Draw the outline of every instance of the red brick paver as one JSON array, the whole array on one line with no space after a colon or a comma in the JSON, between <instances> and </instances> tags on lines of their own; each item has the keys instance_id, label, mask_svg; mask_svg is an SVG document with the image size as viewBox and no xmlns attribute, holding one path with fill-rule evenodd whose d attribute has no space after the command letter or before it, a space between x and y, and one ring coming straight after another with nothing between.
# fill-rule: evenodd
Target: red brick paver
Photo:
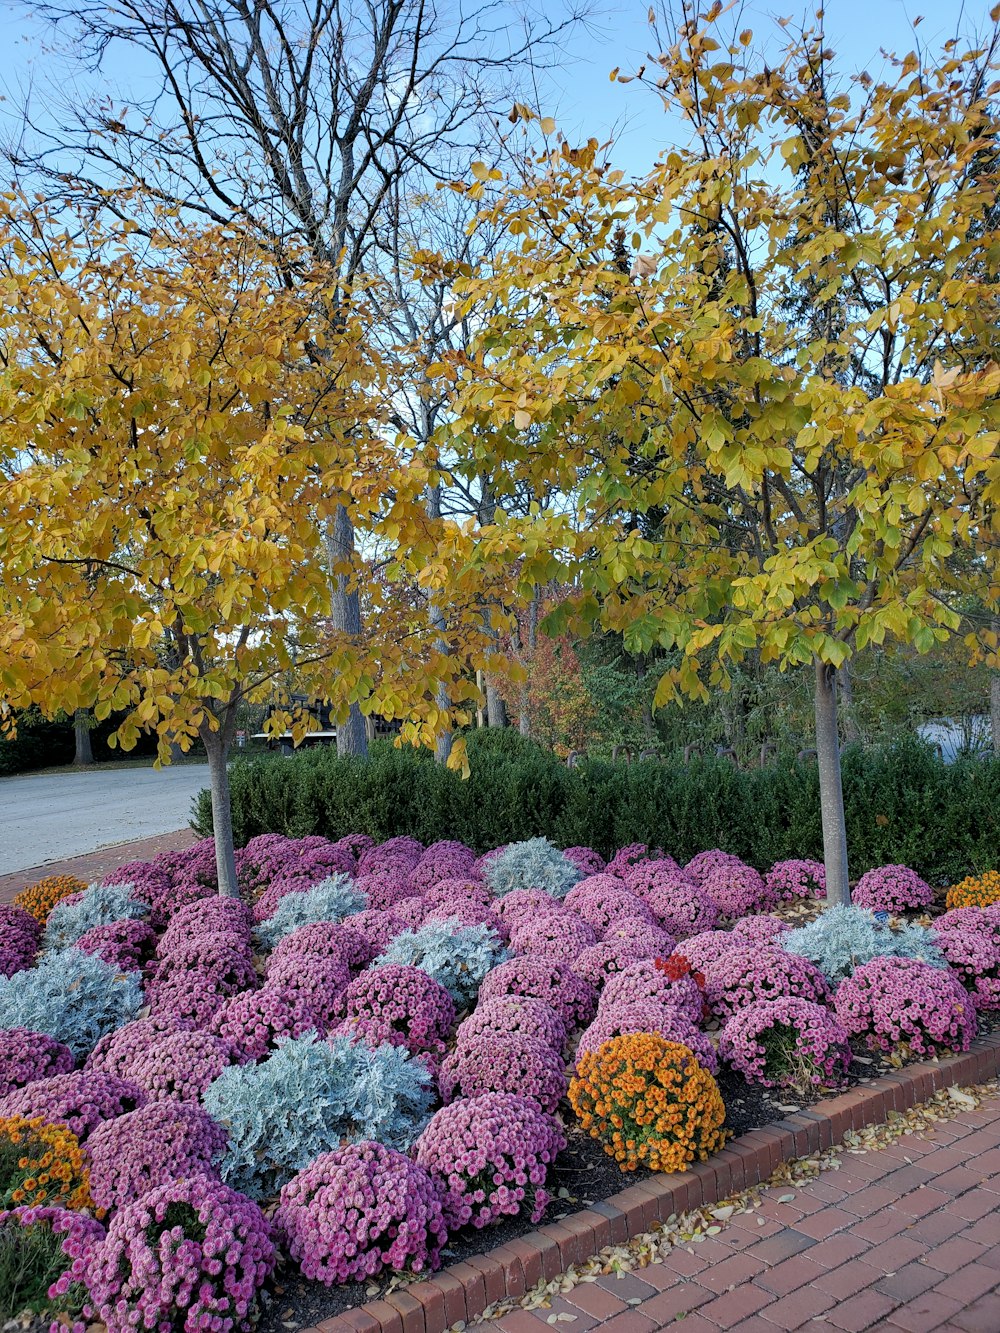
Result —
<instances>
[{"instance_id":1,"label":"red brick paver","mask_svg":"<svg viewBox=\"0 0 1000 1333\"><path fill-rule=\"evenodd\" d=\"M536 1333L551 1327L607 1333L638 1333L675 1326L679 1333L773 1333L803 1329L850 1333L879 1330L896 1333L1000 1333L1000 1101L993 1099L922 1139L907 1135L889 1149L842 1158L842 1168L806 1185L773 1187L755 1213L739 1215L712 1239L668 1252L663 1262L620 1278L612 1274L577 1285L554 1300L550 1308L522 1310L473 1325L477 1333ZM795 1192L795 1204L776 1200Z\"/></svg>"},{"instance_id":2,"label":"red brick paver","mask_svg":"<svg viewBox=\"0 0 1000 1333\"><path fill-rule=\"evenodd\" d=\"M148 860L160 852L186 849L200 839L190 828L148 838L121 843L63 861L50 863L0 876L0 902L9 902L25 887L47 877L61 875L73 875L88 883L95 882L120 866L134 860Z\"/></svg>"}]
</instances>

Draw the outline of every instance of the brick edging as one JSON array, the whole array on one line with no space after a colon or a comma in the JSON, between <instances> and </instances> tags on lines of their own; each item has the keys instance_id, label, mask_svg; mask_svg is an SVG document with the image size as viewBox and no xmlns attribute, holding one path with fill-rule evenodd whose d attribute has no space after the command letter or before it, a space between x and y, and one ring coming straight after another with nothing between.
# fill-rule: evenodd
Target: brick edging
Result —
<instances>
[{"instance_id":1,"label":"brick edging","mask_svg":"<svg viewBox=\"0 0 1000 1333\"><path fill-rule=\"evenodd\" d=\"M841 1143L847 1132L886 1121L889 1111L902 1112L929 1099L935 1092L948 1086L981 1083L1000 1075L1000 1033L978 1039L966 1054L911 1065L732 1140L725 1149L686 1172L655 1175L581 1211L530 1232L491 1251L445 1268L434 1276L320 1323L301 1333L444 1333L459 1321L474 1321L488 1305L508 1297L517 1300L542 1279L551 1281L571 1265L581 1263L611 1244L619 1244L649 1229L656 1222L719 1200L768 1179L780 1163Z\"/></svg>"}]
</instances>

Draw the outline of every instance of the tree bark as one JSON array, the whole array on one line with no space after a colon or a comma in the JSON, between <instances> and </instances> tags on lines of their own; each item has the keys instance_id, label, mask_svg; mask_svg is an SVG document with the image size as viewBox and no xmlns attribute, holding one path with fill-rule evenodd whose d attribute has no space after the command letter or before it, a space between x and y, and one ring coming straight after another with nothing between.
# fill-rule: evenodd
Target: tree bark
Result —
<instances>
[{"instance_id":1,"label":"tree bark","mask_svg":"<svg viewBox=\"0 0 1000 1333\"><path fill-rule=\"evenodd\" d=\"M842 781L837 710L837 673L835 668L814 658L816 746L819 771L820 797L828 904L845 905L850 903L847 843Z\"/></svg>"},{"instance_id":2,"label":"tree bark","mask_svg":"<svg viewBox=\"0 0 1000 1333\"><path fill-rule=\"evenodd\" d=\"M74 765L80 767L93 765L94 761L93 757L89 724L89 712L85 709L76 709L73 718L75 749Z\"/></svg>"},{"instance_id":3,"label":"tree bark","mask_svg":"<svg viewBox=\"0 0 1000 1333\"><path fill-rule=\"evenodd\" d=\"M219 889L221 895L233 897L240 896L235 863L231 800L228 772L228 760L230 741L223 732L203 733L202 738L206 749L209 767L214 839Z\"/></svg>"},{"instance_id":4,"label":"tree bark","mask_svg":"<svg viewBox=\"0 0 1000 1333\"><path fill-rule=\"evenodd\" d=\"M446 636L447 622L444 607L432 596L429 605L428 615L431 625L439 635L435 645L439 652L446 655L450 652ZM449 726L437 735L435 745L435 761L440 764L446 764L452 751L453 739L453 729ZM427 504L428 516L433 522L441 518L441 488L439 484L429 488ZM439 683L436 692L435 701L439 709L446 714L450 713L451 703L446 686ZM432 429L425 409L421 420L423 439L426 444Z\"/></svg>"},{"instance_id":5,"label":"tree bark","mask_svg":"<svg viewBox=\"0 0 1000 1333\"><path fill-rule=\"evenodd\" d=\"M847 743L857 743L860 739L860 731L854 709L852 661L848 659L838 671L837 679L843 705L841 719L844 738Z\"/></svg>"},{"instance_id":6,"label":"tree bark","mask_svg":"<svg viewBox=\"0 0 1000 1333\"><path fill-rule=\"evenodd\" d=\"M331 573L331 621L335 630L353 638L361 635L360 597L357 588L351 589L349 575L343 572L335 572L338 566L351 562L354 551L354 528L346 508L338 504L333 521L327 525L326 541ZM351 702L346 722L337 724L337 755L354 755L367 756L368 746L364 716L357 702Z\"/></svg>"},{"instance_id":7,"label":"tree bark","mask_svg":"<svg viewBox=\"0 0 1000 1333\"><path fill-rule=\"evenodd\" d=\"M491 675L486 676L487 723L488 727L506 727L508 723L506 708L495 680Z\"/></svg>"}]
</instances>

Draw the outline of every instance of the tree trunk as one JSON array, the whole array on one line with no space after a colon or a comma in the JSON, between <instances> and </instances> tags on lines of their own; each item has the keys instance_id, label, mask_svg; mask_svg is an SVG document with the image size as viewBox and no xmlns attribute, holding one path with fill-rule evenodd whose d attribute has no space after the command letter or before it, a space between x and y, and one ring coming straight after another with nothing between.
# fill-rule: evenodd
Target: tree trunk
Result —
<instances>
[{"instance_id":1,"label":"tree trunk","mask_svg":"<svg viewBox=\"0 0 1000 1333\"><path fill-rule=\"evenodd\" d=\"M1000 757L1000 668L995 668L991 671L990 680L990 708L991 732L993 752L996 757ZM1000 634L1000 618L995 618L992 626L995 633Z\"/></svg>"},{"instance_id":2,"label":"tree trunk","mask_svg":"<svg viewBox=\"0 0 1000 1333\"><path fill-rule=\"evenodd\" d=\"M439 636L435 644L436 650L445 655L449 654L449 647L446 636L447 622L444 607L432 597L429 606L429 621ZM435 745L435 760L440 764L446 764L451 754L453 742L453 732L450 725L437 734ZM429 488L427 507L428 515L431 520L439 520L441 516L441 489L439 484ZM450 715L451 702L445 684L439 684L436 693L435 701L439 710ZM429 438L430 428L425 412L423 423L425 441Z\"/></svg>"},{"instance_id":3,"label":"tree trunk","mask_svg":"<svg viewBox=\"0 0 1000 1333\"><path fill-rule=\"evenodd\" d=\"M508 721L505 704L493 677L488 674L486 678L487 722L488 727L507 727Z\"/></svg>"},{"instance_id":4,"label":"tree trunk","mask_svg":"<svg viewBox=\"0 0 1000 1333\"><path fill-rule=\"evenodd\" d=\"M75 749L74 765L79 767L90 766L94 764L89 724L89 711L85 709L76 709L73 718Z\"/></svg>"},{"instance_id":5,"label":"tree trunk","mask_svg":"<svg viewBox=\"0 0 1000 1333\"><path fill-rule=\"evenodd\" d=\"M223 733L215 732L202 735L208 757L215 851L220 895L239 897L239 891L235 863L231 800L228 772L228 758L230 743Z\"/></svg>"},{"instance_id":6,"label":"tree trunk","mask_svg":"<svg viewBox=\"0 0 1000 1333\"><path fill-rule=\"evenodd\" d=\"M361 630L360 598L357 588L351 589L349 574L336 572L338 566L351 562L354 551L354 528L346 508L338 504L333 521L327 525L326 542L331 572L331 621L335 630L349 636L360 636ZM356 755L367 756L368 746L364 716L357 702L352 702L346 722L337 724L337 755Z\"/></svg>"},{"instance_id":7,"label":"tree trunk","mask_svg":"<svg viewBox=\"0 0 1000 1333\"><path fill-rule=\"evenodd\" d=\"M819 771L820 795L827 892L827 901L833 905L845 905L850 903L846 829L841 770L837 709L837 669L814 658L816 746Z\"/></svg>"},{"instance_id":8,"label":"tree trunk","mask_svg":"<svg viewBox=\"0 0 1000 1333\"><path fill-rule=\"evenodd\" d=\"M837 672L837 681L841 696L842 704L841 716L844 738L847 743L857 743L860 739L860 731L854 709L852 662L849 658Z\"/></svg>"}]
</instances>

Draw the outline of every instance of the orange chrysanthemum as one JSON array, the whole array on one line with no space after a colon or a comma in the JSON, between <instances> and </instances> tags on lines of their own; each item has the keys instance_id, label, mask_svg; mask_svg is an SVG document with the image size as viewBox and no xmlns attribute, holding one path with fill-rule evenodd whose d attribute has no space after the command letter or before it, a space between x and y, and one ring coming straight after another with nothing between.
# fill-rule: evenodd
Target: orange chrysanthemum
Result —
<instances>
[{"instance_id":1,"label":"orange chrysanthemum","mask_svg":"<svg viewBox=\"0 0 1000 1333\"><path fill-rule=\"evenodd\" d=\"M700 1066L689 1048L652 1033L618 1036L582 1057L569 1090L570 1103L584 1127L625 1170L633 1170L641 1163L656 1171L680 1171L696 1160L702 1160L725 1144L725 1107L714 1078Z\"/></svg>"},{"instance_id":2,"label":"orange chrysanthemum","mask_svg":"<svg viewBox=\"0 0 1000 1333\"><path fill-rule=\"evenodd\" d=\"M978 876L970 876L947 890L946 905L948 909L964 907L973 907L986 908L1000 901L1000 871L992 870Z\"/></svg>"},{"instance_id":3,"label":"orange chrysanthemum","mask_svg":"<svg viewBox=\"0 0 1000 1333\"><path fill-rule=\"evenodd\" d=\"M71 875L60 875L46 878L29 886L13 898L14 905L28 912L43 924L55 905L65 897L84 890L88 887L85 882Z\"/></svg>"},{"instance_id":4,"label":"orange chrysanthemum","mask_svg":"<svg viewBox=\"0 0 1000 1333\"><path fill-rule=\"evenodd\" d=\"M88 1209L93 1207L89 1186L89 1171L84 1154L76 1137L65 1125L49 1123L40 1118L30 1119L17 1115L0 1119L0 1209L57 1205L71 1209Z\"/></svg>"}]
</instances>

